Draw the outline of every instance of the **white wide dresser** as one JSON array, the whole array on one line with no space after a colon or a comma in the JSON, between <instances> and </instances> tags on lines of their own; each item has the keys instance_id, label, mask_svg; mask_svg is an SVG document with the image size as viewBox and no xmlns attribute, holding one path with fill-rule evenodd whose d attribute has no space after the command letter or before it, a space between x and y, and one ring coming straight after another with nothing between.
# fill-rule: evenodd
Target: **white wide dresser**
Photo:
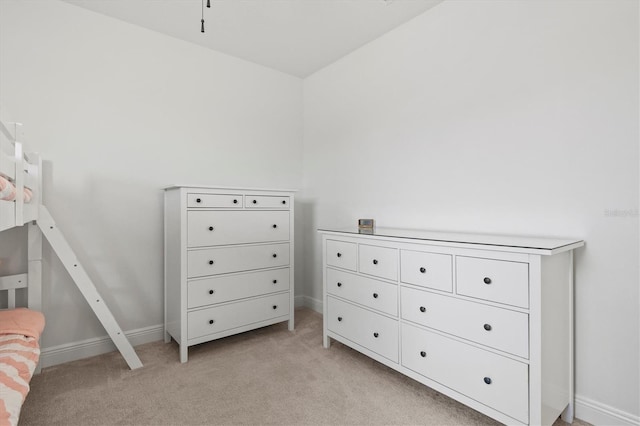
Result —
<instances>
[{"instance_id":1,"label":"white wide dresser","mask_svg":"<svg viewBox=\"0 0 640 426\"><path fill-rule=\"evenodd\" d=\"M505 424L551 425L560 415L567 421L572 422L574 401L573 376L573 250L584 245L582 240L470 234L377 228L372 233L360 233L355 229L321 229L323 253L323 274L324 348L334 339Z\"/></svg>"},{"instance_id":2,"label":"white wide dresser","mask_svg":"<svg viewBox=\"0 0 640 426\"><path fill-rule=\"evenodd\" d=\"M164 229L165 263L165 342L174 339L180 346L180 361L184 363L188 358L188 347L194 345L287 320L289 331L294 329L294 195L293 191L256 189L222 188L199 186L173 186L165 189Z\"/></svg>"}]
</instances>

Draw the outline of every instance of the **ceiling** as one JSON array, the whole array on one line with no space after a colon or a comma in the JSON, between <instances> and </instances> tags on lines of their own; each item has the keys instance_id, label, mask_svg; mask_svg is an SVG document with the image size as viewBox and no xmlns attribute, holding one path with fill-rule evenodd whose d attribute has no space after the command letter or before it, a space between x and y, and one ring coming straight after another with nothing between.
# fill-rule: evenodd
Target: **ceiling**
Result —
<instances>
[{"instance_id":1,"label":"ceiling","mask_svg":"<svg viewBox=\"0 0 640 426\"><path fill-rule=\"evenodd\" d=\"M444 0L211 0L211 8L202 7L202 0L64 0L69 3L149 29L303 78L322 68L436 5ZM199 25L204 8L205 33L201 33Z\"/></svg>"}]
</instances>

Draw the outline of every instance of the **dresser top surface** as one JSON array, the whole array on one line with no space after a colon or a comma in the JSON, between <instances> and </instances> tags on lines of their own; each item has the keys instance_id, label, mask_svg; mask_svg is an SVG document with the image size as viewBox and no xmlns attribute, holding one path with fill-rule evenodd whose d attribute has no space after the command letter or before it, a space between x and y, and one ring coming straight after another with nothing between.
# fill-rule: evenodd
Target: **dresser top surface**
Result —
<instances>
[{"instance_id":1,"label":"dresser top surface","mask_svg":"<svg viewBox=\"0 0 640 426\"><path fill-rule=\"evenodd\" d=\"M170 190L182 189L203 190L222 190L226 191L230 190L235 191L253 191L276 192L288 192L293 193L299 191L296 189L268 188L244 187L230 186L208 185L193 185L175 184L167 187L163 188L165 191Z\"/></svg>"},{"instance_id":2,"label":"dresser top surface","mask_svg":"<svg viewBox=\"0 0 640 426\"><path fill-rule=\"evenodd\" d=\"M482 246L511 251L540 254L554 254L584 246L584 240L568 238L550 238L544 237L474 233L411 229L376 227L371 231L360 231L357 226L343 228L322 228L317 231L321 233L351 235L357 236L420 240L440 245L452 244L463 246Z\"/></svg>"}]
</instances>

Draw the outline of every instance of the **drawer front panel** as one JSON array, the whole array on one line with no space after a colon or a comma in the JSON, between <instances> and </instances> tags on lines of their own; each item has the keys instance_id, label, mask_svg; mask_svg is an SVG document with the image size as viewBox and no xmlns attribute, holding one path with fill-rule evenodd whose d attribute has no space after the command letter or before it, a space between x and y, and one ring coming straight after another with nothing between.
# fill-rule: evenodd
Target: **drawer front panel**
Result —
<instances>
[{"instance_id":1,"label":"drawer front panel","mask_svg":"<svg viewBox=\"0 0 640 426\"><path fill-rule=\"evenodd\" d=\"M427 292L403 287L401 291L402 318L438 330L525 358L529 357L529 327L527 314L485 305Z\"/></svg>"},{"instance_id":2,"label":"drawer front panel","mask_svg":"<svg viewBox=\"0 0 640 426\"><path fill-rule=\"evenodd\" d=\"M231 329L287 315L289 314L289 292L275 295L252 299L210 308L192 311L187 314L188 327L188 338L191 339L228 330Z\"/></svg>"},{"instance_id":3,"label":"drawer front panel","mask_svg":"<svg viewBox=\"0 0 640 426\"><path fill-rule=\"evenodd\" d=\"M289 290L290 274L289 268L273 270L261 271L243 274L217 277L195 280L189 282L187 291L188 295L188 309L209 305L245 298Z\"/></svg>"},{"instance_id":4,"label":"drawer front panel","mask_svg":"<svg viewBox=\"0 0 640 426\"><path fill-rule=\"evenodd\" d=\"M399 341L398 322L394 320L329 296L327 301L328 329L394 362L398 362L398 351Z\"/></svg>"},{"instance_id":5,"label":"drawer front panel","mask_svg":"<svg viewBox=\"0 0 640 426\"><path fill-rule=\"evenodd\" d=\"M443 291L452 292L453 283L452 272L452 256L445 254L439 254L406 250L401 250L400 259L401 281L407 283Z\"/></svg>"},{"instance_id":6,"label":"drawer front panel","mask_svg":"<svg viewBox=\"0 0 640 426\"><path fill-rule=\"evenodd\" d=\"M327 293L338 296L383 312L392 315L397 316L398 312L398 306L397 285L375 280L343 271L327 268L326 273Z\"/></svg>"},{"instance_id":7,"label":"drawer front panel","mask_svg":"<svg viewBox=\"0 0 640 426\"><path fill-rule=\"evenodd\" d=\"M242 206L243 198L242 194L211 194L189 193L187 196L187 208L239 208Z\"/></svg>"},{"instance_id":8,"label":"drawer front panel","mask_svg":"<svg viewBox=\"0 0 640 426\"><path fill-rule=\"evenodd\" d=\"M284 209L288 210L290 207L290 197L286 196L274 196L252 195L246 195L245 200L245 208L267 208Z\"/></svg>"},{"instance_id":9,"label":"drawer front panel","mask_svg":"<svg viewBox=\"0 0 640 426\"><path fill-rule=\"evenodd\" d=\"M354 271L356 270L356 265L357 259L356 255L357 251L357 245L353 243L331 240L327 240L326 245L326 263L329 265Z\"/></svg>"},{"instance_id":10,"label":"drawer front panel","mask_svg":"<svg viewBox=\"0 0 640 426\"><path fill-rule=\"evenodd\" d=\"M398 274L398 266L397 249L359 244L359 270L362 273L396 281Z\"/></svg>"},{"instance_id":11,"label":"drawer front panel","mask_svg":"<svg viewBox=\"0 0 640 426\"><path fill-rule=\"evenodd\" d=\"M256 243L274 241L289 241L289 211L204 211L189 211L187 215L187 243L189 247L209 246L233 244Z\"/></svg>"},{"instance_id":12,"label":"drawer front panel","mask_svg":"<svg viewBox=\"0 0 640 426\"><path fill-rule=\"evenodd\" d=\"M529 308L529 271L526 263L458 256L456 260L457 284L457 292L463 295L524 308Z\"/></svg>"},{"instance_id":13,"label":"drawer front panel","mask_svg":"<svg viewBox=\"0 0 640 426\"><path fill-rule=\"evenodd\" d=\"M241 246L195 250L187 251L187 274L189 278L249 270L261 269L271 267L280 267L289 265L289 243L276 244L249 246Z\"/></svg>"},{"instance_id":14,"label":"drawer front panel","mask_svg":"<svg viewBox=\"0 0 640 426\"><path fill-rule=\"evenodd\" d=\"M430 379L442 384L526 424L529 420L528 403L528 365L483 350L407 324L402 324L402 365Z\"/></svg>"}]
</instances>

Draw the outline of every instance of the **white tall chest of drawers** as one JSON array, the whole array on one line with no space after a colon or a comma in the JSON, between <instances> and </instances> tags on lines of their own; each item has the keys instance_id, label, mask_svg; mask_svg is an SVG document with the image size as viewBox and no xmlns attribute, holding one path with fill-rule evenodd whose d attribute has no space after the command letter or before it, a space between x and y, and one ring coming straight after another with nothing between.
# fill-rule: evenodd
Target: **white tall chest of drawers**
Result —
<instances>
[{"instance_id":1,"label":"white tall chest of drawers","mask_svg":"<svg viewBox=\"0 0 640 426\"><path fill-rule=\"evenodd\" d=\"M165 189L164 232L165 240L165 342L175 339L180 348L180 362L187 362L189 346L288 320L289 331L294 329L294 197L293 191L196 186L173 186Z\"/></svg>"},{"instance_id":2,"label":"white tall chest of drawers","mask_svg":"<svg viewBox=\"0 0 640 426\"><path fill-rule=\"evenodd\" d=\"M324 347L329 348L331 339L337 340L394 369L505 424L551 425L560 415L570 423L573 417L573 250L585 244L580 240L469 234L378 228L373 233L360 233L355 229L321 229L323 253L323 273Z\"/></svg>"}]
</instances>

